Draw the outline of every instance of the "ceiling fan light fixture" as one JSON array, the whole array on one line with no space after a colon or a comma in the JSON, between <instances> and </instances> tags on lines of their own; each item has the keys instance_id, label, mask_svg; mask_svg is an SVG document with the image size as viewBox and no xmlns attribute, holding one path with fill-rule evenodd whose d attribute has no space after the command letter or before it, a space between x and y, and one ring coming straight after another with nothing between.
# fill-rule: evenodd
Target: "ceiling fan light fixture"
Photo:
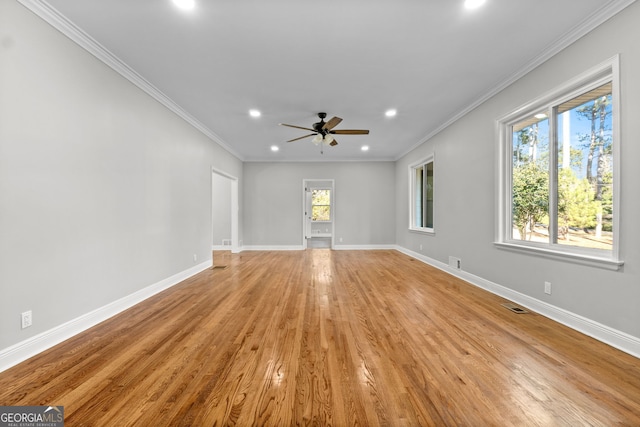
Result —
<instances>
[{"instance_id":1,"label":"ceiling fan light fixture","mask_svg":"<svg viewBox=\"0 0 640 427\"><path fill-rule=\"evenodd\" d=\"M312 142L314 145L318 145L322 142L323 138L321 134L317 134L312 140Z\"/></svg>"},{"instance_id":2,"label":"ceiling fan light fixture","mask_svg":"<svg viewBox=\"0 0 640 427\"><path fill-rule=\"evenodd\" d=\"M323 143L326 145L330 145L331 141L332 143L334 139L331 134L327 134L324 138Z\"/></svg>"}]
</instances>

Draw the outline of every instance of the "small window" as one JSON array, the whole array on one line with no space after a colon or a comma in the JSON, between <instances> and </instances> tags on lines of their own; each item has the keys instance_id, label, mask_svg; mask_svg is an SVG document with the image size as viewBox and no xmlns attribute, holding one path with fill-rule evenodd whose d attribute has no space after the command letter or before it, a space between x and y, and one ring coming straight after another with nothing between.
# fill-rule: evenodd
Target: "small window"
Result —
<instances>
[{"instance_id":1,"label":"small window","mask_svg":"<svg viewBox=\"0 0 640 427\"><path fill-rule=\"evenodd\" d=\"M317 222L331 222L331 189L313 189L312 192L312 221Z\"/></svg>"},{"instance_id":2,"label":"small window","mask_svg":"<svg viewBox=\"0 0 640 427\"><path fill-rule=\"evenodd\" d=\"M617 126L619 122L616 91L617 79L617 58L583 75L559 89L531 103L499 121L501 164L499 242L517 248L545 252L549 255L569 258L616 268L623 263L618 260L617 241L619 222L617 216L619 169L618 153L620 144Z\"/></svg>"},{"instance_id":3,"label":"small window","mask_svg":"<svg viewBox=\"0 0 640 427\"><path fill-rule=\"evenodd\" d=\"M410 179L410 229L415 231L434 232L434 155L418 163L409 167Z\"/></svg>"}]
</instances>

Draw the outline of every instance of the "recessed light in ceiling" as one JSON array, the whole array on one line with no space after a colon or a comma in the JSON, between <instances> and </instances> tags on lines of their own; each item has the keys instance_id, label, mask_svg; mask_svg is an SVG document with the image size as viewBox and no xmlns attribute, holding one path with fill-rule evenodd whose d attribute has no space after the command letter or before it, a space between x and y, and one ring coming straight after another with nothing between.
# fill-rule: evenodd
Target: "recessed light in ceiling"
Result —
<instances>
[{"instance_id":1,"label":"recessed light in ceiling","mask_svg":"<svg viewBox=\"0 0 640 427\"><path fill-rule=\"evenodd\" d=\"M261 116L261 112L260 111L255 109L251 109L250 111L249 109L249 113L251 117L259 117Z\"/></svg>"},{"instance_id":2,"label":"recessed light in ceiling","mask_svg":"<svg viewBox=\"0 0 640 427\"><path fill-rule=\"evenodd\" d=\"M534 117L538 119L543 119L547 118L547 115L544 113L539 113L534 116Z\"/></svg>"},{"instance_id":3,"label":"recessed light in ceiling","mask_svg":"<svg viewBox=\"0 0 640 427\"><path fill-rule=\"evenodd\" d=\"M464 5L466 9L474 9L478 8L484 4L486 0L465 0L465 1Z\"/></svg>"},{"instance_id":4,"label":"recessed light in ceiling","mask_svg":"<svg viewBox=\"0 0 640 427\"><path fill-rule=\"evenodd\" d=\"M390 109L386 111L385 114L388 117L392 117L396 116L397 112L398 111L394 109Z\"/></svg>"},{"instance_id":5,"label":"recessed light in ceiling","mask_svg":"<svg viewBox=\"0 0 640 427\"><path fill-rule=\"evenodd\" d=\"M173 0L173 3L179 8L183 10L193 10L195 7L195 0Z\"/></svg>"},{"instance_id":6,"label":"recessed light in ceiling","mask_svg":"<svg viewBox=\"0 0 640 427\"><path fill-rule=\"evenodd\" d=\"M365 152L369 150L369 146L365 145L361 147L361 151L365 151Z\"/></svg>"},{"instance_id":7,"label":"recessed light in ceiling","mask_svg":"<svg viewBox=\"0 0 640 427\"><path fill-rule=\"evenodd\" d=\"M271 150L272 152L276 152L279 151L279 147L275 145L273 145L272 147L271 145Z\"/></svg>"}]
</instances>

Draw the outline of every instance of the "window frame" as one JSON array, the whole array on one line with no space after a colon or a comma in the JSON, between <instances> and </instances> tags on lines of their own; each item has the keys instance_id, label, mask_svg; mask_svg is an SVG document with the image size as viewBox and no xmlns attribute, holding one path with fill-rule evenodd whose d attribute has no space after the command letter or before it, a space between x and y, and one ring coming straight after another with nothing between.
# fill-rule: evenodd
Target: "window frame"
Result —
<instances>
[{"instance_id":1,"label":"window frame","mask_svg":"<svg viewBox=\"0 0 640 427\"><path fill-rule=\"evenodd\" d=\"M311 200L311 223L333 223L333 206L332 208L333 200L333 190L328 187L314 187L309 189L312 193ZM329 206L329 220L313 220L313 210L314 206ZM329 191L329 199L330 201L328 205L313 204L313 192L318 190L325 191Z\"/></svg>"},{"instance_id":2,"label":"window frame","mask_svg":"<svg viewBox=\"0 0 640 427\"><path fill-rule=\"evenodd\" d=\"M435 153L432 153L417 162L410 164L408 168L409 180L409 231L419 232L427 234L435 234L435 173ZM433 176L432 200L434 207L432 214L433 226L429 227L416 226L416 214L414 202L416 198L416 169L422 167L424 171L430 163L432 164Z\"/></svg>"},{"instance_id":3,"label":"window frame","mask_svg":"<svg viewBox=\"0 0 640 427\"><path fill-rule=\"evenodd\" d=\"M619 70L619 54L604 62L507 114L496 121L496 129L498 145L497 192L497 205L495 245L499 248L518 251L529 254L616 270L625 263L620 258L619 248L620 234L620 177L621 161ZM613 157L613 239L612 250L593 249L554 243L552 238L549 243L526 241L512 238L512 155L513 149L512 126L537 113L545 113L549 118L549 153L556 153L558 142L554 131L557 127L556 108L563 103L609 82L612 84L612 133L614 142ZM549 155L549 181L550 185L549 212L556 215L549 215L549 230L555 229L557 222L558 160L557 155Z\"/></svg>"}]
</instances>

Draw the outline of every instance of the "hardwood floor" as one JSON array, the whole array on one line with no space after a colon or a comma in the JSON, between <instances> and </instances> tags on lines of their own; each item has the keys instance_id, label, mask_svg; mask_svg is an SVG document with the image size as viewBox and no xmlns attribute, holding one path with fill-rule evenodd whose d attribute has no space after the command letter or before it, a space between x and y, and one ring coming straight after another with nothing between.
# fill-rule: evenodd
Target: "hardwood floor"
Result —
<instances>
[{"instance_id":1,"label":"hardwood floor","mask_svg":"<svg viewBox=\"0 0 640 427\"><path fill-rule=\"evenodd\" d=\"M506 301L396 251L346 251L312 250L284 252L246 252L232 256L229 268L208 270L59 345L0 374L0 405L65 405L65 426L181 426L252 425L471 426L640 425L640 361L534 313L516 314L499 305Z\"/></svg>"}]
</instances>

